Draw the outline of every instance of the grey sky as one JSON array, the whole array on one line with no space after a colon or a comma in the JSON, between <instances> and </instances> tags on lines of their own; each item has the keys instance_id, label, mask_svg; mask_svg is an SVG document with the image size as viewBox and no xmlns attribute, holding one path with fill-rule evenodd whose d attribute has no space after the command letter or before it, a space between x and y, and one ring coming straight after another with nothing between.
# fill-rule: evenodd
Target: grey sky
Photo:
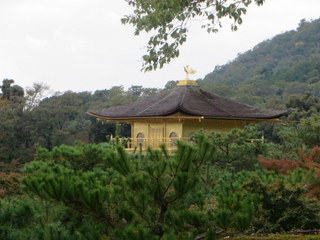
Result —
<instances>
[{"instance_id":1,"label":"grey sky","mask_svg":"<svg viewBox=\"0 0 320 240\"><path fill-rule=\"evenodd\" d=\"M235 58L237 54L248 50L258 43L280 33L296 28L301 19L316 19L320 17L320 0L267 0L263 7L250 7L242 25L237 32L231 32L229 25L225 24L224 28L217 34L209 34L198 28L199 23L193 23L190 28L189 38L181 51L180 58L156 72L146 73L141 72L141 57L145 51L144 47L146 43L148 35L133 37L133 27L121 25L120 18L132 10L123 0L0 0L0 81L4 78L10 78L23 87L30 86L35 82L44 82L57 91L64 91L68 90L79 91L103 89L118 85L128 87L132 85L142 85L146 87L163 87L167 81L180 79L184 78L183 65L189 65L198 71L194 78L202 78L214 69L215 65L221 65Z\"/></svg>"}]
</instances>

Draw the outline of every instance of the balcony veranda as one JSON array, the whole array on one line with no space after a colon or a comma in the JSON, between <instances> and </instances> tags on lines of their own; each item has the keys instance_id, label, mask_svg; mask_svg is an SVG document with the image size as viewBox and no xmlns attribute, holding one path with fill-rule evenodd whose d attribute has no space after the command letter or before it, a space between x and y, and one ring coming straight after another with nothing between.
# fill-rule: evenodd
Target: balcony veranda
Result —
<instances>
[{"instance_id":1,"label":"balcony veranda","mask_svg":"<svg viewBox=\"0 0 320 240\"><path fill-rule=\"evenodd\" d=\"M171 151L176 149L177 148L177 144L176 144L178 140L188 142L188 138L181 137L171 138L121 138L123 137L117 138L111 137L110 140L114 140L116 139L124 146L126 151L128 152L132 152L139 149L145 150L149 147L153 148L154 149L159 149L160 145L164 144L167 150Z\"/></svg>"},{"instance_id":2,"label":"balcony veranda","mask_svg":"<svg viewBox=\"0 0 320 240\"><path fill-rule=\"evenodd\" d=\"M191 139L186 137L163 138L127 138L117 137L115 138L111 136L110 140L114 140L116 139L124 146L126 151L129 152L133 152L139 149L145 150L149 147L150 147L154 149L159 149L160 145L164 145L169 152L177 149L177 141L182 141L191 143ZM264 143L264 136L260 137L262 138L254 139L248 139L247 141L251 143L258 141L262 143Z\"/></svg>"}]
</instances>

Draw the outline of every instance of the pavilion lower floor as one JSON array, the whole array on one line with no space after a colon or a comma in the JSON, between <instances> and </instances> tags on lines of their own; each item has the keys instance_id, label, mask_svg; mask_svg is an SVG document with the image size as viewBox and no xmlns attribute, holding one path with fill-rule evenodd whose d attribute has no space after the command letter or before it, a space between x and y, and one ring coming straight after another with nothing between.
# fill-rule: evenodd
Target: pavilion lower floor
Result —
<instances>
[{"instance_id":1,"label":"pavilion lower floor","mask_svg":"<svg viewBox=\"0 0 320 240\"><path fill-rule=\"evenodd\" d=\"M169 118L160 118L144 119L125 121L131 125L131 138L121 139L128 151L133 151L136 149L146 149L149 147L156 149L158 149L161 144L165 146L167 150L175 150L177 146L177 141L181 141L190 142L194 134L201 129L208 132L216 131L217 132L228 132L235 128L243 128L245 124L258 121L247 120L223 119L206 119L202 117L190 117L188 118L179 116L174 118L172 116Z\"/></svg>"}]
</instances>

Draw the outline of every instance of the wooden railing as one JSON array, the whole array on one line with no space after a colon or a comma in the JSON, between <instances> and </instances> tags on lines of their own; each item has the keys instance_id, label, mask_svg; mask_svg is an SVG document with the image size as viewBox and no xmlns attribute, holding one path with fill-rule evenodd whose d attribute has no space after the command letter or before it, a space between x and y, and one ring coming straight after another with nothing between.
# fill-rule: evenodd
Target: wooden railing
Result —
<instances>
[{"instance_id":1,"label":"wooden railing","mask_svg":"<svg viewBox=\"0 0 320 240\"><path fill-rule=\"evenodd\" d=\"M124 145L126 149L132 149L139 148L146 149L147 147L158 148L159 148L160 144L165 144L166 148L169 149L176 149L176 143L178 140L183 141L188 141L188 138L182 138L176 137L174 138L117 138L119 142L120 142ZM111 137L111 141L112 140L116 138Z\"/></svg>"},{"instance_id":2,"label":"wooden railing","mask_svg":"<svg viewBox=\"0 0 320 240\"><path fill-rule=\"evenodd\" d=\"M253 143L259 141L262 143L266 142L265 141L264 136L263 134L260 139L247 139L248 142Z\"/></svg>"},{"instance_id":3,"label":"wooden railing","mask_svg":"<svg viewBox=\"0 0 320 240\"><path fill-rule=\"evenodd\" d=\"M140 149L146 149L147 147L151 147L155 149L159 148L160 144L164 144L168 150L172 150L176 149L176 143L178 140L181 141L189 142L191 140L186 137L182 137L162 138L115 138L111 136L110 140L113 140L117 139L127 150ZM262 138L256 139L248 139L247 141L251 143L253 143L259 141L264 144L264 136L260 137Z\"/></svg>"}]
</instances>

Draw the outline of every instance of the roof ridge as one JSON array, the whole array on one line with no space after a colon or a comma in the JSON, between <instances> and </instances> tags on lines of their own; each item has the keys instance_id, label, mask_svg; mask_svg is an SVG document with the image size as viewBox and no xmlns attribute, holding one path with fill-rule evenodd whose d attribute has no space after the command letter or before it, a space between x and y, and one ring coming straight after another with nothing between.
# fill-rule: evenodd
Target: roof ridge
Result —
<instances>
[{"instance_id":1,"label":"roof ridge","mask_svg":"<svg viewBox=\"0 0 320 240\"><path fill-rule=\"evenodd\" d=\"M180 109L183 105L183 104L187 90L186 89L188 88L184 88L183 94L180 101L178 106L179 106Z\"/></svg>"},{"instance_id":2,"label":"roof ridge","mask_svg":"<svg viewBox=\"0 0 320 240\"><path fill-rule=\"evenodd\" d=\"M136 115L138 115L146 111L150 108L159 103L163 101L174 93L174 91L169 91L169 94L163 98L156 102L152 104L143 110L137 113Z\"/></svg>"},{"instance_id":3,"label":"roof ridge","mask_svg":"<svg viewBox=\"0 0 320 240\"><path fill-rule=\"evenodd\" d=\"M233 103L242 105L247 107L253 110L255 110L262 111L260 110L266 111L270 113L281 113L286 112L288 111L277 110L265 108L261 108L244 103L233 99L227 98L223 96L219 95L215 93L209 92L204 91L200 89L200 91L206 95L210 95L214 97L218 97L226 101L228 101Z\"/></svg>"},{"instance_id":4,"label":"roof ridge","mask_svg":"<svg viewBox=\"0 0 320 240\"><path fill-rule=\"evenodd\" d=\"M234 117L234 115L228 111L223 109L216 105L214 106L221 111L226 113L229 114L230 117ZM200 94L203 95L208 96L207 92L200 89ZM211 99L203 98L203 100L207 102L211 105L212 101ZM220 96L215 94L216 96L220 97ZM210 92L209 95L210 95L212 96Z\"/></svg>"}]
</instances>

